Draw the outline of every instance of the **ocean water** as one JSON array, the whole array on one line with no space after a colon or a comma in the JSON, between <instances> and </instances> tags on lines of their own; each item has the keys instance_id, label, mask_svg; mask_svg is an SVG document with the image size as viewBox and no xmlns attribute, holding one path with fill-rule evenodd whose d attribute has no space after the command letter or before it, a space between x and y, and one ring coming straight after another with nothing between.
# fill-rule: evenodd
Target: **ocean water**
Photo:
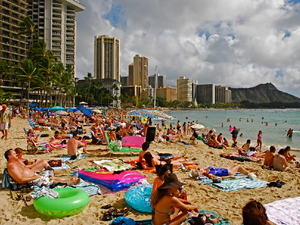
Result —
<instances>
[{"instance_id":1,"label":"ocean water","mask_svg":"<svg viewBox=\"0 0 300 225\"><path fill-rule=\"evenodd\" d=\"M217 132L222 134L229 142L231 145L231 135L229 131L229 126L235 126L240 130L239 135L243 132L243 137L238 137L237 142L242 143L249 139L251 140L251 146L256 146L257 135L260 130L263 132L263 150L268 149L270 145L274 145L277 150L284 147L289 146L294 150L298 150L300 154L300 109L229 109L219 110L170 110L164 111L169 115L174 117L175 119L168 122L176 125L177 120L180 120L181 124L183 124L183 122L194 121L204 125L206 127L214 128ZM292 138L287 138L286 133L289 128L293 129L294 133ZM230 118L230 122L226 121ZM224 127L221 126L223 122Z\"/></svg>"}]
</instances>

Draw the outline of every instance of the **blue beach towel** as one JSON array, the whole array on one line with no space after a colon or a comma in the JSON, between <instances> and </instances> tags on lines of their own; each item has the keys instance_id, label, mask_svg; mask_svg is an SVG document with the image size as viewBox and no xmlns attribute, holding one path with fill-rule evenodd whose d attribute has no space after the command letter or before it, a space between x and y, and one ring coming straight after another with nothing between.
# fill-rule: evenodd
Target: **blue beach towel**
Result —
<instances>
[{"instance_id":1,"label":"blue beach towel","mask_svg":"<svg viewBox=\"0 0 300 225\"><path fill-rule=\"evenodd\" d=\"M206 177L204 178L201 177L199 180L201 182L209 185L219 189L223 191L230 192L231 192L243 189L244 188L249 189L265 187L267 186L267 182L262 180L256 179L250 179L246 177L246 176L239 173L236 174L236 179L230 179L224 180L220 183L212 183L214 182L210 179Z\"/></svg>"}]
</instances>

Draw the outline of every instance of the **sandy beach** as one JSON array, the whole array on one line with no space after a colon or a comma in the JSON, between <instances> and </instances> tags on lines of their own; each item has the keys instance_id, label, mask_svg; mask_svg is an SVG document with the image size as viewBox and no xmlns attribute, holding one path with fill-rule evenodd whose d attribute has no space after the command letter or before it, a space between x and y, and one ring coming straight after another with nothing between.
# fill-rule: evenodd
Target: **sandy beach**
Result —
<instances>
[{"instance_id":1,"label":"sandy beach","mask_svg":"<svg viewBox=\"0 0 300 225\"><path fill-rule=\"evenodd\" d=\"M228 166L234 163L241 164L247 169L255 173L259 179L269 182L279 180L283 180L286 184L281 187L283 188L269 187L253 189L244 189L233 192L224 192L208 185L203 184L196 180L190 178L188 172L176 171L177 176L186 184L185 187L188 193L188 200L199 206L199 210L211 210L226 218L234 225L242 223L242 207L250 200L256 200L266 204L278 200L300 196L300 173L293 174L284 172L270 171L261 169L261 164L252 162L242 162L234 161L220 157L220 153L227 152L232 152L232 150L222 150L211 148L199 141L195 146L175 143L155 143L151 144L151 149L160 152L167 152L176 155L186 153L185 159L196 161L200 167L205 167L209 166L224 167ZM112 194L96 195L90 197L90 202L86 208L80 213L76 215L60 219L54 218L40 214L35 209L33 205L26 206L24 201L20 201L12 200L9 189L1 189L0 196L1 203L0 208L0 224L30 224L34 225L41 224L74 224L78 225L83 224L108 224L112 221L102 221L103 214L106 210L100 208L105 205L110 204L119 209L128 207L124 199L125 191L120 191ZM88 145L89 157L84 158L68 164L73 169L60 171L60 175L67 175L79 169L89 168L97 166L91 161L95 160L119 158L125 161L128 160L138 159L137 155L132 155L128 153L117 153L110 155L106 145ZM12 121L12 126L9 131L9 140L4 140L0 139L1 153L2 157L1 164L1 176L3 170L6 166L6 161L3 155L6 149L20 147L26 149L27 143L27 138L22 128L29 128L28 121L20 118L14 118ZM60 149L46 154L24 155L28 160L41 159L49 160L58 158L66 153L66 149ZM151 215L138 212L130 208L130 212L127 217L137 220L150 219ZM148 182L152 183L157 174L149 172L139 171L145 175ZM53 131L42 132L53 135ZM184 140L189 142L188 137Z\"/></svg>"}]
</instances>

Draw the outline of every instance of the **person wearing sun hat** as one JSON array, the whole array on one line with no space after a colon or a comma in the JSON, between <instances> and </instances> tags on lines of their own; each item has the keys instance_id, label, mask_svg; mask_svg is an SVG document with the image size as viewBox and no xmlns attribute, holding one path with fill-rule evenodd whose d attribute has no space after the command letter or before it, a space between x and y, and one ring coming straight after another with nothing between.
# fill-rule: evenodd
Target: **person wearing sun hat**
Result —
<instances>
[{"instance_id":1,"label":"person wearing sun hat","mask_svg":"<svg viewBox=\"0 0 300 225\"><path fill-rule=\"evenodd\" d=\"M167 173L164 178L164 182L157 190L153 195L151 200L152 210L152 222L154 225L175 224L179 224L187 219L188 215L188 210L194 213L198 213L197 206L191 203L186 200L180 199L183 183L178 180L176 174L172 173Z\"/></svg>"}]
</instances>

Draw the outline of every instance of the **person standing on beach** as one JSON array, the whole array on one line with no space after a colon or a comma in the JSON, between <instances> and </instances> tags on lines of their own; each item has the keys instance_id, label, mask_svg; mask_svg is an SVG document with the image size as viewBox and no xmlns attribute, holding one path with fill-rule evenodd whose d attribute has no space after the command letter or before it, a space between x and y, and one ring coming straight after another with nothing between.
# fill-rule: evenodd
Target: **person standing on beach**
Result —
<instances>
[{"instance_id":1,"label":"person standing on beach","mask_svg":"<svg viewBox=\"0 0 300 225\"><path fill-rule=\"evenodd\" d=\"M7 108L6 104L2 104L2 110L0 112L0 129L3 135L1 138L5 140L9 139L8 138L8 130L11 126L11 118L12 114L10 110Z\"/></svg>"},{"instance_id":2,"label":"person standing on beach","mask_svg":"<svg viewBox=\"0 0 300 225\"><path fill-rule=\"evenodd\" d=\"M257 146L255 148L259 150L260 151L261 151L262 145L262 131L259 131L257 137Z\"/></svg>"},{"instance_id":3,"label":"person standing on beach","mask_svg":"<svg viewBox=\"0 0 300 225\"><path fill-rule=\"evenodd\" d=\"M233 143L236 143L237 136L239 131L238 130L234 125L232 132L231 130L232 138Z\"/></svg>"}]
</instances>

